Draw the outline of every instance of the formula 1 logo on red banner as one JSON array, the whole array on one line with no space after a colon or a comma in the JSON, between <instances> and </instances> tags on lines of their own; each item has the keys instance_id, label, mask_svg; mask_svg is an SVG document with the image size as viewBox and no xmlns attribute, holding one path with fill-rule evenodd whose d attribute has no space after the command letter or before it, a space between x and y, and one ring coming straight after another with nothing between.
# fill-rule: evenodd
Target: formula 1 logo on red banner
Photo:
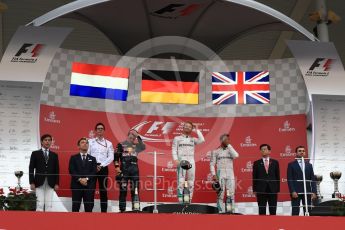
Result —
<instances>
[{"instance_id":1,"label":"formula 1 logo on red banner","mask_svg":"<svg viewBox=\"0 0 345 230\"><path fill-rule=\"evenodd\" d=\"M309 69L306 73L305 76L312 77L326 77L328 76L332 65L334 61L334 59L322 58L316 58L312 65L311 65Z\"/></svg>"},{"instance_id":2,"label":"formula 1 logo on red banner","mask_svg":"<svg viewBox=\"0 0 345 230\"><path fill-rule=\"evenodd\" d=\"M142 136L143 141L150 142L168 142L172 141L169 137L168 135L171 131L177 124L176 122L172 122L154 121L144 121L133 127L131 128L138 131Z\"/></svg>"},{"instance_id":3,"label":"formula 1 logo on red banner","mask_svg":"<svg viewBox=\"0 0 345 230\"><path fill-rule=\"evenodd\" d=\"M296 130L295 128L291 127L291 125L289 121L287 120L286 120L283 125L283 128L279 128L279 132L295 132Z\"/></svg>"},{"instance_id":4,"label":"formula 1 logo on red banner","mask_svg":"<svg viewBox=\"0 0 345 230\"><path fill-rule=\"evenodd\" d=\"M149 13L153 16L170 19L177 19L177 18L186 16L190 15L198 9L202 4L182 4L178 3L180 4L170 4L163 7L156 11Z\"/></svg>"},{"instance_id":5,"label":"formula 1 logo on red banner","mask_svg":"<svg viewBox=\"0 0 345 230\"><path fill-rule=\"evenodd\" d=\"M174 137L181 134L183 127L183 123L174 122L170 121L145 121L133 126L131 129L137 130L142 136L143 141L148 142L165 142L167 143L172 142L173 137ZM203 123L194 123L198 128L200 130L204 133L209 131L209 129L200 127L204 125L204 123Z\"/></svg>"},{"instance_id":6,"label":"formula 1 logo on red banner","mask_svg":"<svg viewBox=\"0 0 345 230\"><path fill-rule=\"evenodd\" d=\"M12 58L11 62L33 63L36 63L38 59L38 57L44 46L43 44L36 44L28 43L24 43L19 49L16 53L14 57Z\"/></svg>"},{"instance_id":7,"label":"formula 1 logo on red banner","mask_svg":"<svg viewBox=\"0 0 345 230\"><path fill-rule=\"evenodd\" d=\"M256 147L257 145L257 144L252 142L252 140L251 136L246 136L248 137L245 137L244 143L240 143L240 146L243 147Z\"/></svg>"},{"instance_id":8,"label":"formula 1 logo on red banner","mask_svg":"<svg viewBox=\"0 0 345 230\"><path fill-rule=\"evenodd\" d=\"M44 121L50 123L55 123L60 124L61 122L60 120L56 119L56 115L54 111L50 111L52 112L49 112L48 116L44 117Z\"/></svg>"}]
</instances>

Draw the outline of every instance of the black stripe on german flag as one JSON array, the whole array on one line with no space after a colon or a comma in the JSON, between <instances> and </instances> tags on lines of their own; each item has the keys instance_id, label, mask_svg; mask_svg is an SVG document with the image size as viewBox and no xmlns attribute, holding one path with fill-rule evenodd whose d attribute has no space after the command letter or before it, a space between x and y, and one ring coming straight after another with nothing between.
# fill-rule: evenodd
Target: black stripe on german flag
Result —
<instances>
[{"instance_id":1,"label":"black stripe on german flag","mask_svg":"<svg viewBox=\"0 0 345 230\"><path fill-rule=\"evenodd\" d=\"M147 80L166 81L173 81L192 82L199 82L199 72L176 71L172 71L154 70L143 70L142 73L142 80Z\"/></svg>"}]
</instances>

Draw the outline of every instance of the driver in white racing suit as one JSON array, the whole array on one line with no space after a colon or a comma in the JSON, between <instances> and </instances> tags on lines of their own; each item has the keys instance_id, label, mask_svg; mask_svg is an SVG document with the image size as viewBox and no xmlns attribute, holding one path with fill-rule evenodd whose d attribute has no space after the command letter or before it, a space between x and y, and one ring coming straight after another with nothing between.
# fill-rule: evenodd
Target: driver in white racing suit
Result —
<instances>
[{"instance_id":1,"label":"driver in white racing suit","mask_svg":"<svg viewBox=\"0 0 345 230\"><path fill-rule=\"evenodd\" d=\"M178 192L178 199L181 204L182 200L182 196L185 180L187 180L190 193L190 200L192 200L193 192L194 188L195 174L195 161L194 157L195 153L195 145L198 144L203 143L205 140L200 130L194 127L193 123L189 122L185 122L183 126L183 130L182 135L176 136L173 140L172 149L172 153L173 159L177 167ZM189 170L185 170L180 167L180 163L183 159L187 161L193 166ZM197 138L191 136L192 131L196 132Z\"/></svg>"},{"instance_id":2,"label":"driver in white racing suit","mask_svg":"<svg viewBox=\"0 0 345 230\"><path fill-rule=\"evenodd\" d=\"M229 144L229 134L224 134L220 136L221 145L216 149L212 151L210 163L210 170L214 180L219 181L222 190L218 193L217 200L217 206L220 213L225 212L224 196L227 190L229 190L231 196L233 201L235 190L235 180L233 166L233 159L234 159L240 156L235 149ZM215 166L218 170L216 172Z\"/></svg>"}]
</instances>

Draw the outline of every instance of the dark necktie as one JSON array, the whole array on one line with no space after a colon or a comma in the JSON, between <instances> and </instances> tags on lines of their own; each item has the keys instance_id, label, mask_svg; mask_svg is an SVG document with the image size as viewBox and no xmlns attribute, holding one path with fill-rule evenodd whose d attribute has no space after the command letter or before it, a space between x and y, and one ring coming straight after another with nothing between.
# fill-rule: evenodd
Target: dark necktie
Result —
<instances>
[{"instance_id":1,"label":"dark necktie","mask_svg":"<svg viewBox=\"0 0 345 230\"><path fill-rule=\"evenodd\" d=\"M85 166L86 162L86 155L82 155L82 160L83 168Z\"/></svg>"},{"instance_id":2,"label":"dark necktie","mask_svg":"<svg viewBox=\"0 0 345 230\"><path fill-rule=\"evenodd\" d=\"M48 151L46 150L44 150L44 155L45 161L47 164L48 160Z\"/></svg>"}]
</instances>

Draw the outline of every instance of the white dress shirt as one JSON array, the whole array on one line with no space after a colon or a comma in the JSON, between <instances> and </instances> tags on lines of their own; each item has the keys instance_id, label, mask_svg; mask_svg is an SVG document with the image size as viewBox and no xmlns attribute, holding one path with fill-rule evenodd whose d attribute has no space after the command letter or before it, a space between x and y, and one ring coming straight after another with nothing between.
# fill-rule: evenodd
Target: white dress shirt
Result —
<instances>
[{"instance_id":1,"label":"white dress shirt","mask_svg":"<svg viewBox=\"0 0 345 230\"><path fill-rule=\"evenodd\" d=\"M89 145L88 154L96 158L97 163L100 163L100 166L105 167L112 163L114 158L114 149L112 143L104 138L100 139L97 137L89 140Z\"/></svg>"}]
</instances>

